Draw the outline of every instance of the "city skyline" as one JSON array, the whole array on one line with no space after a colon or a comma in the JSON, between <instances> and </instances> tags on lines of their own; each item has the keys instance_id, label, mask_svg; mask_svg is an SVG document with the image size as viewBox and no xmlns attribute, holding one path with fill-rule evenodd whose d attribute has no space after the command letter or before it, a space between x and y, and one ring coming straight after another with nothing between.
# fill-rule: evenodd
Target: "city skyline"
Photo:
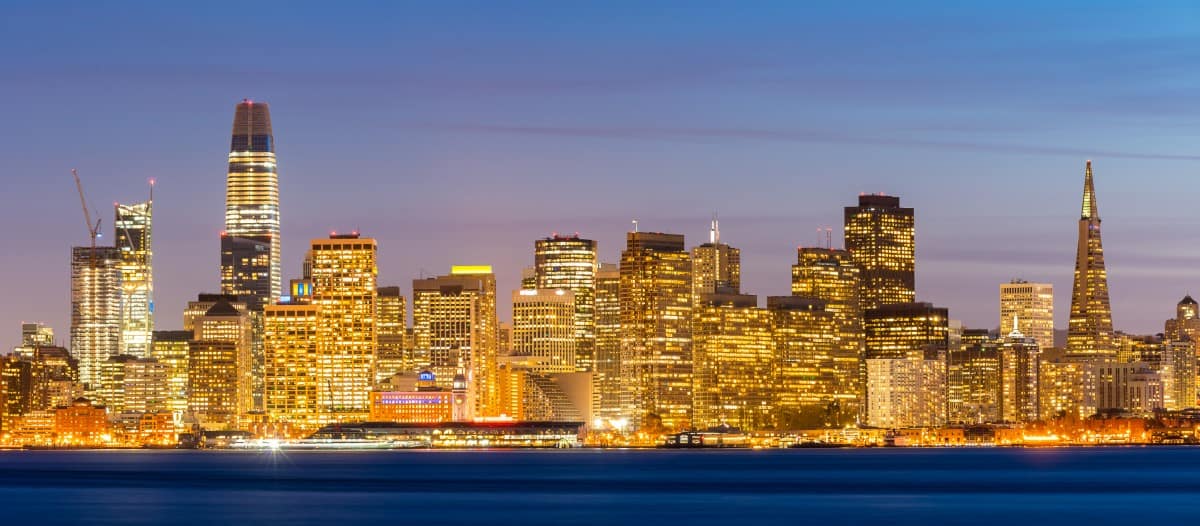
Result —
<instances>
[{"instance_id":1,"label":"city skyline","mask_svg":"<svg viewBox=\"0 0 1200 526\"><path fill-rule=\"evenodd\" d=\"M496 268L499 297L516 288L521 269L533 263L531 242L559 230L598 240L600 262L616 262L631 219L639 219L644 230L686 234L686 249L703 243L714 209L724 221L724 239L742 250L743 292L760 296L787 295L795 247L818 244L817 227L840 225L840 211L863 192L886 192L916 209L917 300L945 307L968 327L993 328L998 317L996 286L1015 278L1056 285L1056 327L1065 329L1073 258L1071 253L1080 167L1087 157L1094 158L1098 191L1105 195L1105 239L1114 328L1136 333L1158 333L1177 300L1192 291L1187 233L1196 226L1185 205L1187 184L1196 157L1178 128L1189 116L1173 120L1154 113L1162 101L1119 106L1159 131L1153 135L1098 108L1020 142L1021 129L1048 118L1049 109L1001 120L1016 129L963 134L968 140L934 134L906 140L862 135L811 137L752 108L736 119L712 109L698 122L663 113L667 125L647 128L621 111L609 121L579 109L596 100L624 107L632 100L656 99L664 81L620 78L618 88L600 89L576 67L533 77L530 92L567 91L561 103L536 104L513 92L530 64L504 74L468 60L460 78L444 70L432 79L460 87L441 94L418 87L407 93L440 109L471 96L461 90L478 80L494 79L481 104L495 106L516 100L529 116L493 110L472 125L460 111L435 116L384 97L374 113L345 107L346 97L363 95L364 88L351 82L334 83L328 93L282 88L292 61L283 60L260 81L218 77L209 84L176 93L178 79L154 77L138 95L147 106L120 103L133 94L113 93L103 102L60 87L49 122L67 123L72 111L89 123L48 139L39 126L9 145L5 171L17 200L2 216L11 221L50 210L37 232L7 234L26 257L4 256L4 265L24 277L9 292L26 300L0 307L0 319L15 342L20 321L45 321L66 342L68 247L86 244L67 170L79 167L93 208L143 199L146 179L157 178L155 221L155 317L158 330L177 328L183 306L199 291L219 291L214 265L224 176L230 104L247 97L272 103L279 147L283 220L282 280L297 277L305 241L332 231L360 230L379 241L380 285L401 285L460 263L486 263ZM41 88L54 75L74 71L68 60L53 70L42 66L12 88L30 109L49 103ZM703 98L720 76L702 67L699 79L668 81L689 96ZM1052 29L1065 29L1064 12L1023 30L1061 44L1066 57L1081 50L1053 37ZM1133 17L1119 37L1136 43L1136 32L1166 18L1165 9ZM185 35L182 68L194 72L211 56ZM701 58L660 40L649 40L650 59ZM902 113L929 105L910 89L895 94L904 104L874 108ZM763 87L748 88L746 72L737 69L730 107ZM376 132L395 150L380 149L359 155L351 147ZM715 34L711 17L697 13L697 27L681 37L695 39ZM883 121L885 133L931 122L892 115ZM1011 99L983 89L978 110L995 111ZM1108 76L1131 69L1137 55L1106 69L1093 61L1089 74ZM88 71L90 80L125 86L119 69ZM87 51L102 67L115 65L118 46ZM961 69L926 59L917 63L919 72L951 74ZM938 112L941 127L974 125L974 118ZM778 76L793 72L775 53L767 53L768 72ZM1116 95L1081 86L1079 96L1094 104ZM412 34L417 49L445 50L426 33ZM646 192L618 200L632 179L645 180ZM536 41L553 41L554 34L541 24L528 21ZM846 104L846 95L804 92L830 105ZM128 141L108 126L148 129ZM1028 63L1039 68L1070 61L1060 55ZM12 108L16 126L31 118L28 109ZM612 50L591 49L609 70ZM1180 250L1162 256L1153 249L1175 241ZM566 63L560 54L540 56L551 66ZM746 59L748 50L734 47L726 59ZM998 22L974 22L986 28L1014 23L1002 16ZM934 33L943 42L955 35L937 25ZM509 305L499 301L500 319L510 319ZM48 45L43 60L67 50ZM915 79L884 70L885 80ZM733 182L745 185L733 192L718 185ZM1084 21L1113 14L1079 13ZM906 25L881 37L903 37ZM556 10L551 20L578 16ZM946 16L971 19L967 9ZM284 24L283 36L293 35L296 26ZM113 236L106 216L104 241ZM1064 79L1042 87L1074 85ZM560 199L573 193L589 199Z\"/></svg>"}]
</instances>

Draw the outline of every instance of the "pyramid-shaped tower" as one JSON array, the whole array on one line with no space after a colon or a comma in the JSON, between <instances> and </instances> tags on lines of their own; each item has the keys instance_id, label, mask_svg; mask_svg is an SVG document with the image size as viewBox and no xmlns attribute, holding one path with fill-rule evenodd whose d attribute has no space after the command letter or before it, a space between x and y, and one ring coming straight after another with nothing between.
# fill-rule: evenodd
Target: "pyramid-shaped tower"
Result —
<instances>
[{"instance_id":1,"label":"pyramid-shaped tower","mask_svg":"<svg viewBox=\"0 0 1200 526\"><path fill-rule=\"evenodd\" d=\"M1067 350L1069 354L1082 355L1113 354L1117 351L1114 343L1108 287L1101 238L1101 221L1098 210L1094 187L1091 161L1087 161L1086 167L1073 287L1068 331Z\"/></svg>"}]
</instances>

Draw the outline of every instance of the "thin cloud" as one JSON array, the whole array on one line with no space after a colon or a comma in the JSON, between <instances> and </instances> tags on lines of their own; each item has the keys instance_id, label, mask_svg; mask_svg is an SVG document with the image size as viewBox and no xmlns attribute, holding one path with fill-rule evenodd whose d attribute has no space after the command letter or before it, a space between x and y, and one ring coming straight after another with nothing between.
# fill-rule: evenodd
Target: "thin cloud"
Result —
<instances>
[{"instance_id":1,"label":"thin cloud","mask_svg":"<svg viewBox=\"0 0 1200 526\"><path fill-rule=\"evenodd\" d=\"M613 139L667 140L677 141L722 139L801 143L862 145L1006 154L1101 158L1144 159L1182 161L1200 161L1200 155L1103 150L1070 147L974 142L964 142L901 138L886 138L859 136L816 130L779 130L738 128L610 127L550 126L487 124L457 124L422 124L417 127L433 130L457 132Z\"/></svg>"}]
</instances>

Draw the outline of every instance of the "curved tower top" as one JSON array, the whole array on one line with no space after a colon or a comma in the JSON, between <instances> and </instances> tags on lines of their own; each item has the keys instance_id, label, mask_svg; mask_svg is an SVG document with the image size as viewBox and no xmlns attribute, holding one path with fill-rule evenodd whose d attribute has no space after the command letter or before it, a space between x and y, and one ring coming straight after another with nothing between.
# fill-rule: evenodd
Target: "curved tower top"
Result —
<instances>
[{"instance_id":1,"label":"curved tower top","mask_svg":"<svg viewBox=\"0 0 1200 526\"><path fill-rule=\"evenodd\" d=\"M270 116L269 105L264 102L255 102L249 99L245 99L236 106L232 130L231 152L274 152L273 134Z\"/></svg>"},{"instance_id":2,"label":"curved tower top","mask_svg":"<svg viewBox=\"0 0 1200 526\"><path fill-rule=\"evenodd\" d=\"M222 235L221 280L222 293L240 296L255 310L278 299L281 295L280 224L278 181L273 133L268 104L245 99L236 105L228 161L225 219L225 231Z\"/></svg>"}]
</instances>

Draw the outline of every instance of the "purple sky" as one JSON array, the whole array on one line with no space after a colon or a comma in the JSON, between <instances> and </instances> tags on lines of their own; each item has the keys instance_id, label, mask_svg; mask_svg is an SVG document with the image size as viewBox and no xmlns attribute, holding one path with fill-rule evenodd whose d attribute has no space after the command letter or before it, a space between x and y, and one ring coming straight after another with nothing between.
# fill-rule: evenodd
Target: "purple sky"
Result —
<instances>
[{"instance_id":1,"label":"purple sky","mask_svg":"<svg viewBox=\"0 0 1200 526\"><path fill-rule=\"evenodd\" d=\"M111 202L143 199L146 179L156 177L155 253L158 329L179 328L182 305L197 292L217 290L218 234L222 227L224 174L233 106L247 96L272 106L281 181L285 275L296 276L309 238L357 228L379 240L381 284L399 284L409 295L412 277L446 272L451 264L494 264L503 300L532 256L533 240L557 230L598 239L603 261L616 261L632 218L646 230L685 233L692 245L705 239L710 213L720 212L724 240L743 249L743 289L758 295L786 295L796 246L815 243L817 226L840 227L842 210L861 192L888 192L917 210L918 298L944 306L970 327L998 325L997 285L1015 276L1055 284L1058 326L1066 324L1084 160L1093 158L1117 328L1156 333L1184 292L1200 293L1196 171L1200 161L1200 10L1187 2L1146 4L932 3L754 3L754 10L731 11L728 3L365 3L211 3L192 11L161 2L76 3L16 2L1 17L0 177L4 180L4 250L0 263L10 278L0 310L0 327L15 346L20 321L46 321L66 340L69 314L69 247L87 241L69 169L79 167L90 199L111 226Z\"/></svg>"}]
</instances>

